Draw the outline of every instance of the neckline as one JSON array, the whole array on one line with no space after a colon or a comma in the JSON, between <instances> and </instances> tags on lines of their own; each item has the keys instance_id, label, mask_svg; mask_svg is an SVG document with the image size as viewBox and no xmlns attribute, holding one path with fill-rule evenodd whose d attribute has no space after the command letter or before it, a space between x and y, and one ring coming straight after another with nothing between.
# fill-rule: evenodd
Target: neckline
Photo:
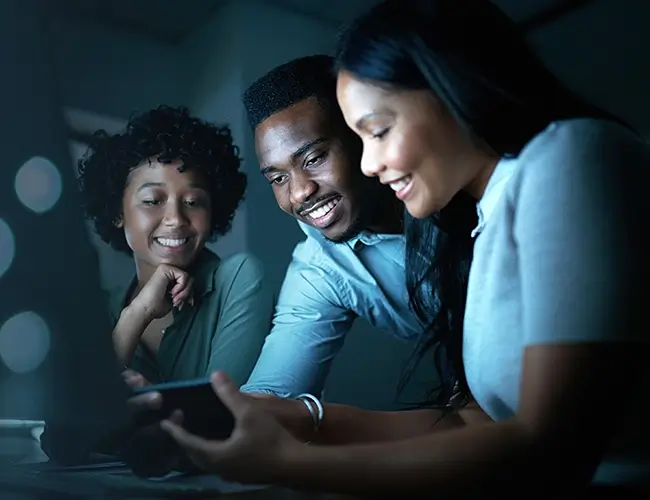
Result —
<instances>
[{"instance_id":1,"label":"neckline","mask_svg":"<svg viewBox=\"0 0 650 500\"><path fill-rule=\"evenodd\" d=\"M497 204L514 172L516 165L517 158L508 158L502 157L495 167L493 172L489 179L482 197L476 204L478 223L471 233L472 238L477 237L484 229Z\"/></svg>"}]
</instances>

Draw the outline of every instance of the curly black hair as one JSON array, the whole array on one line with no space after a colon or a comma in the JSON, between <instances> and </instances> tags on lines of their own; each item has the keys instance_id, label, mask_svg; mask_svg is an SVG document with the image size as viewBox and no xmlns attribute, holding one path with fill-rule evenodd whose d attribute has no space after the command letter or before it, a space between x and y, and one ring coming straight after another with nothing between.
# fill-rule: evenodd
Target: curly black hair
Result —
<instances>
[{"instance_id":1,"label":"curly black hair","mask_svg":"<svg viewBox=\"0 0 650 500\"><path fill-rule=\"evenodd\" d=\"M117 250L131 253L122 229L114 224L122 217L122 201L129 173L135 168L152 159L164 164L182 160L181 170L197 168L206 179L212 207L211 220L213 237L229 232L236 210L243 199L248 177L239 170L241 165L238 147L234 144L229 126L217 126L190 116L189 111L182 107L160 106L153 110L131 117L123 133L112 135L103 130L96 131L89 142L89 149L78 162L78 176L82 199L82 204L86 217L93 222L95 230L102 240Z\"/></svg>"}]
</instances>

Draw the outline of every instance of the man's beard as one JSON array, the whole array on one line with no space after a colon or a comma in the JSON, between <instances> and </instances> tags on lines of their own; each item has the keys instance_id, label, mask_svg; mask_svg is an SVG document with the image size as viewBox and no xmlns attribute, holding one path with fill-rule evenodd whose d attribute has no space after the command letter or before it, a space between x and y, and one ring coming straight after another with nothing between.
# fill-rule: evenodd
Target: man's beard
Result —
<instances>
[{"instance_id":1,"label":"man's beard","mask_svg":"<svg viewBox=\"0 0 650 500\"><path fill-rule=\"evenodd\" d=\"M366 200L366 202L362 204L361 208L352 222L345 231L331 237L325 237L330 241L337 244L346 243L368 228L369 225L373 219L373 213L376 211L379 200L375 193L371 193L365 192L372 197Z\"/></svg>"},{"instance_id":2,"label":"man's beard","mask_svg":"<svg viewBox=\"0 0 650 500\"><path fill-rule=\"evenodd\" d=\"M357 189L357 193L363 193L363 196L356 196L357 200L363 199L358 213L352 222L345 231L336 235L325 238L334 243L346 243L377 222L377 218L383 217L386 212L383 208L382 204L386 201L386 188L380 184L376 179L370 179L363 177Z\"/></svg>"},{"instance_id":3,"label":"man's beard","mask_svg":"<svg viewBox=\"0 0 650 500\"><path fill-rule=\"evenodd\" d=\"M327 240L337 244L345 243L356 237L359 233L365 229L365 225L364 218L359 214L347 229L341 233L338 234L331 237L325 236Z\"/></svg>"}]
</instances>

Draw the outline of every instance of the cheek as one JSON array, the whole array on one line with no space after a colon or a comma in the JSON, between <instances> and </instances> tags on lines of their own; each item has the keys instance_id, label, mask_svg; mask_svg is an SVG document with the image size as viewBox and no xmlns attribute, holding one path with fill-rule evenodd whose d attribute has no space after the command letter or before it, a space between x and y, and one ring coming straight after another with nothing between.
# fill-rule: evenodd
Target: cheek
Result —
<instances>
[{"instance_id":1,"label":"cheek","mask_svg":"<svg viewBox=\"0 0 650 500\"><path fill-rule=\"evenodd\" d=\"M126 227L128 226L124 226L123 230L124 232L125 239L129 248L131 249L131 251L137 252L138 249L141 245L138 244L138 239L134 237L133 233Z\"/></svg>"},{"instance_id":2,"label":"cheek","mask_svg":"<svg viewBox=\"0 0 650 500\"><path fill-rule=\"evenodd\" d=\"M152 214L143 213L143 212L136 209L130 209L124 212L123 221L123 225L125 233L130 235L133 238L142 233L147 232L150 227L153 226L152 219L153 219Z\"/></svg>"},{"instance_id":3,"label":"cheek","mask_svg":"<svg viewBox=\"0 0 650 500\"><path fill-rule=\"evenodd\" d=\"M139 246L139 242L148 239L153 224L151 223L150 218L145 215L131 212L132 213L125 213L123 221L123 229L127 242L132 249Z\"/></svg>"},{"instance_id":4,"label":"cheek","mask_svg":"<svg viewBox=\"0 0 650 500\"><path fill-rule=\"evenodd\" d=\"M382 149L381 158L385 166L391 170L405 173L409 173L416 169L419 163L416 152L410 142L399 137L397 137L392 140L387 142Z\"/></svg>"},{"instance_id":5,"label":"cheek","mask_svg":"<svg viewBox=\"0 0 650 500\"><path fill-rule=\"evenodd\" d=\"M349 191L353 191L357 180L362 176L359 165L354 165L346 162L338 164L336 167L327 171L319 178L318 182L320 190L323 194L328 191L333 191L341 194L345 194Z\"/></svg>"},{"instance_id":6,"label":"cheek","mask_svg":"<svg viewBox=\"0 0 650 500\"><path fill-rule=\"evenodd\" d=\"M287 185L282 186L273 186L273 193L277 203L280 209L287 213L292 215L291 204L289 198L289 189Z\"/></svg>"},{"instance_id":7,"label":"cheek","mask_svg":"<svg viewBox=\"0 0 650 500\"><path fill-rule=\"evenodd\" d=\"M211 209L209 208L204 209L192 211L190 218L192 225L196 231L203 235L207 237L211 232L212 227L211 214Z\"/></svg>"},{"instance_id":8,"label":"cheek","mask_svg":"<svg viewBox=\"0 0 650 500\"><path fill-rule=\"evenodd\" d=\"M134 203L133 205L125 206L123 213L123 229L129 246L133 245L143 247L148 244L148 240L160 225L163 216L161 207L150 207Z\"/></svg>"},{"instance_id":9,"label":"cheek","mask_svg":"<svg viewBox=\"0 0 650 500\"><path fill-rule=\"evenodd\" d=\"M416 178L418 183L416 195L413 197L412 210L415 217L426 217L444 208L456 192L454 188L453 176L449 170L449 167L435 162L424 163L417 173Z\"/></svg>"},{"instance_id":10,"label":"cheek","mask_svg":"<svg viewBox=\"0 0 650 500\"><path fill-rule=\"evenodd\" d=\"M144 242L148 234L141 228L138 225L134 224L132 219L126 219L125 217L124 222L122 229L127 244L132 251L136 252L146 246Z\"/></svg>"}]
</instances>

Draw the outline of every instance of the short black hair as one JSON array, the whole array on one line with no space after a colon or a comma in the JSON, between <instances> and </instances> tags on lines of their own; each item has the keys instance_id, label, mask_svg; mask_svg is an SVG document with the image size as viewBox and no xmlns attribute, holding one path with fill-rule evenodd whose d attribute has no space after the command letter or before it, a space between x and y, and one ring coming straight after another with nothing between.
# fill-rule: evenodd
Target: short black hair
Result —
<instances>
[{"instance_id":1,"label":"short black hair","mask_svg":"<svg viewBox=\"0 0 650 500\"><path fill-rule=\"evenodd\" d=\"M318 54L292 60L277 67L270 71L250 85L245 91L242 98L251 128L255 129L259 124L274 114L310 97L315 97L322 106L328 110L341 114L336 99L336 75L334 71L334 57Z\"/></svg>"},{"instance_id":2,"label":"short black hair","mask_svg":"<svg viewBox=\"0 0 650 500\"><path fill-rule=\"evenodd\" d=\"M95 230L102 240L117 250L131 253L122 229L115 226L122 216L122 204L129 172L152 159L164 164L182 160L180 171L187 169L197 169L205 178L212 205L211 222L212 236L223 235L229 231L236 211L243 198L247 183L247 176L240 171L241 161L229 127L211 124L191 116L185 107L158 106L157 108L130 118L124 132L112 135L101 129L92 135L87 152L78 162L78 175L83 207L86 217L93 222Z\"/></svg>"}]
</instances>

